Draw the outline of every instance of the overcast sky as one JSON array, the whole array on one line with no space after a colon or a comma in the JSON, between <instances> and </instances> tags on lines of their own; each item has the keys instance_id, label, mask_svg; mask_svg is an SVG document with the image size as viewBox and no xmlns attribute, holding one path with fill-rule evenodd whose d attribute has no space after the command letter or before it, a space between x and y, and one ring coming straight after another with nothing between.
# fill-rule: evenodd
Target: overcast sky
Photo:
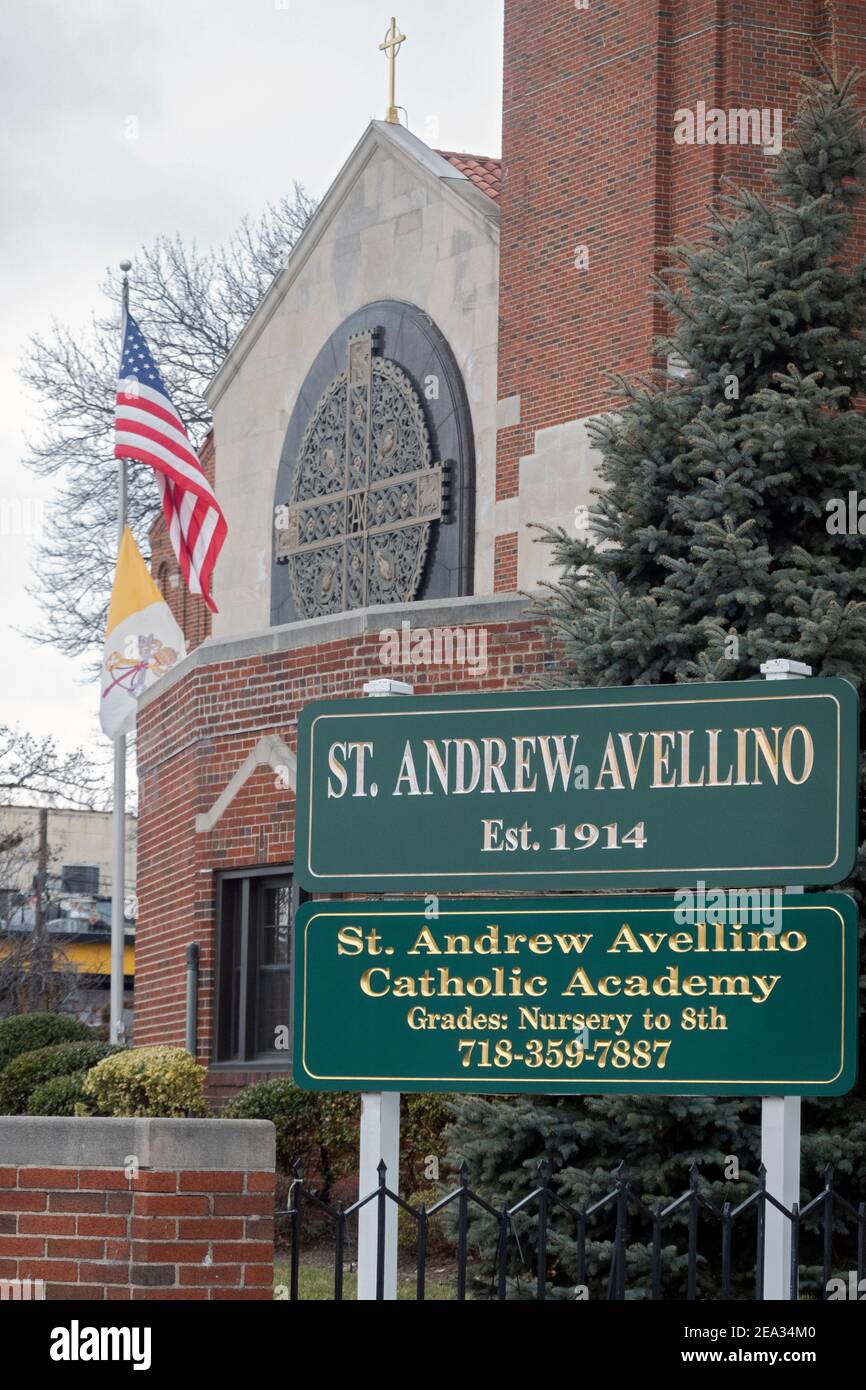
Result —
<instances>
[{"instance_id":1,"label":"overcast sky","mask_svg":"<svg viewBox=\"0 0 866 1390\"><path fill-rule=\"evenodd\" d=\"M371 118L382 119L387 103L387 63L378 48L391 19L387 0L87 0L4 0L0 85L0 279L3 283L0 363L0 503L20 499L26 523L46 494L21 464L23 440L37 418L15 375L22 347L31 333L49 331L52 317L71 325L86 324L105 270L159 234L176 232L205 246L224 240L244 213L255 213L299 179L318 197L326 190ZM409 38L398 60L398 103L407 108L410 129L435 146L495 155L500 151L502 0L393 0L400 26ZM38 734L53 733L66 745L99 741L96 686L84 684L79 665L20 636L15 629L36 625L36 610L24 591L35 565L35 539L0 530L0 709L0 720Z\"/></svg>"}]
</instances>

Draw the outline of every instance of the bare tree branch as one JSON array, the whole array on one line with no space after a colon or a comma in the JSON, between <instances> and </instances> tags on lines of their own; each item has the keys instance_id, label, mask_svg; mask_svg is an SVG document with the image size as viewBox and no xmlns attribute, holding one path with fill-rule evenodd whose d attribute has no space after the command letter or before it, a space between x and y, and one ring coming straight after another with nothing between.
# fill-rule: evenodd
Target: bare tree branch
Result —
<instances>
[{"instance_id":1,"label":"bare tree branch","mask_svg":"<svg viewBox=\"0 0 866 1390\"><path fill-rule=\"evenodd\" d=\"M43 805L62 805L87 808L105 804L108 791L104 769L97 766L82 748L67 752L60 750L52 736L36 737L4 725L0 725L0 800L7 803L35 798Z\"/></svg>"},{"instance_id":2,"label":"bare tree branch","mask_svg":"<svg viewBox=\"0 0 866 1390\"><path fill-rule=\"evenodd\" d=\"M114 400L119 350L120 282L118 273L109 271L101 288L110 308L79 331L54 322L49 332L33 336L24 351L21 378L33 398L42 423L38 436L29 443L24 463L37 477L56 479L57 490L46 516L46 533L38 552L37 575L30 589L43 611L43 624L32 636L71 657L92 656L102 641L116 551L116 463L113 457ZM245 218L225 246L205 252L175 236L163 236L141 249L130 274L134 313L150 343L167 386L195 444L200 443L211 423L204 398L206 387L315 211L316 203L297 182L292 191L255 218ZM158 510L158 495L150 469L134 464L129 467L129 520L146 560L150 559L147 532Z\"/></svg>"}]
</instances>

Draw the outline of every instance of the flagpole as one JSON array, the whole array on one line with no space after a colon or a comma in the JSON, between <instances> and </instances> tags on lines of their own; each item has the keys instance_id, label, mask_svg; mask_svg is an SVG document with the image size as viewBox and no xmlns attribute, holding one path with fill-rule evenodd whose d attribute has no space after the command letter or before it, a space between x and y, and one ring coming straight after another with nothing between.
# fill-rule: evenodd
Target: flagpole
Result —
<instances>
[{"instance_id":1,"label":"flagpole","mask_svg":"<svg viewBox=\"0 0 866 1390\"><path fill-rule=\"evenodd\" d=\"M109 1040L113 1043L123 1043L125 1030L123 1024L125 925L125 865L126 843L125 809L126 791L126 736L122 735L114 740L113 842L111 944L110 1006L110 1021ZM125 459L118 459L118 547L122 538L127 519L127 468ZM122 290L121 354L123 350L129 304L129 286L128 273L132 263L125 259L119 265L123 273Z\"/></svg>"}]
</instances>

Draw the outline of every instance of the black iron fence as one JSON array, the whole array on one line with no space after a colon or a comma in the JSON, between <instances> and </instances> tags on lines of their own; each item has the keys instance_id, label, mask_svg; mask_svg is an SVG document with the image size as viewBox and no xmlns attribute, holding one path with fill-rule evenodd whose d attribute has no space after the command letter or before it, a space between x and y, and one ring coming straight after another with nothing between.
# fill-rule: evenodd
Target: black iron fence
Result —
<instances>
[{"instance_id":1,"label":"black iron fence","mask_svg":"<svg viewBox=\"0 0 866 1390\"><path fill-rule=\"evenodd\" d=\"M305 1248L315 1251L320 1269L323 1248L333 1242L333 1300L344 1300L347 1269L353 1269L358 1214L374 1204L377 1230L376 1298L385 1298L386 1228L390 1211L397 1211L409 1225L410 1240L403 1239L402 1297L422 1301L428 1296L431 1234L439 1222L448 1235L446 1266L455 1299L660 1299L669 1298L763 1299L768 1214L774 1209L790 1229L790 1275L788 1298L866 1297L866 1202L855 1205L836 1189L832 1166L825 1168L823 1189L807 1202L787 1208L767 1191L765 1170L761 1167L757 1184L741 1201L717 1203L703 1190L698 1169L691 1169L688 1188L670 1202L652 1205L634 1190L623 1164L610 1179L610 1188L585 1206L573 1206L558 1193L548 1163L539 1164L536 1186L514 1205L495 1205L471 1188L466 1164L459 1171L457 1185L432 1204L411 1205L388 1186L386 1165L380 1162L378 1187L352 1204L330 1203L305 1186L303 1164L296 1164L286 1210L278 1214L278 1237L290 1242L287 1297L301 1299Z\"/></svg>"}]
</instances>

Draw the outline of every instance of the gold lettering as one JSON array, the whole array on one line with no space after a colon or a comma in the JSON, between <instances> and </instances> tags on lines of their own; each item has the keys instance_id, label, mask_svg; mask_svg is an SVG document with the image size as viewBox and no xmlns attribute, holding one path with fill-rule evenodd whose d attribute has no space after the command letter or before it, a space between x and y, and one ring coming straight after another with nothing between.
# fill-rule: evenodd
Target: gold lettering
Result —
<instances>
[{"instance_id":1,"label":"gold lettering","mask_svg":"<svg viewBox=\"0 0 866 1390\"><path fill-rule=\"evenodd\" d=\"M681 757L680 786L686 788L698 788L704 785L705 771L702 766L699 781L690 781L690 761L692 730L680 730L679 735L681 746Z\"/></svg>"},{"instance_id":2,"label":"gold lettering","mask_svg":"<svg viewBox=\"0 0 866 1390\"><path fill-rule=\"evenodd\" d=\"M348 786L348 774L344 764L335 756L339 753L346 757L346 743L334 743L329 751L328 758L329 770L337 780L336 785L329 780L327 794L329 798L338 799L343 796Z\"/></svg>"},{"instance_id":3,"label":"gold lettering","mask_svg":"<svg viewBox=\"0 0 866 1390\"><path fill-rule=\"evenodd\" d=\"M638 943L632 930L628 924L624 924L616 936L612 944L608 949L608 953L614 953L623 948L627 949L630 953L640 953L642 949Z\"/></svg>"},{"instance_id":4,"label":"gold lettering","mask_svg":"<svg viewBox=\"0 0 866 1390\"><path fill-rule=\"evenodd\" d=\"M471 739L459 739L455 739L456 769L454 795L463 795L471 793L477 786L481 776L481 755L477 744ZM465 755L468 750L470 757L471 771L468 785L465 777L467 772Z\"/></svg>"},{"instance_id":5,"label":"gold lettering","mask_svg":"<svg viewBox=\"0 0 866 1390\"><path fill-rule=\"evenodd\" d=\"M533 777L531 784L526 785L525 778L529 775L530 767L530 755L528 750L535 750L536 740L534 736L518 736L514 738L515 754L515 778L514 791L518 793L535 791L537 786L537 777Z\"/></svg>"},{"instance_id":6,"label":"gold lettering","mask_svg":"<svg viewBox=\"0 0 866 1390\"><path fill-rule=\"evenodd\" d=\"M802 724L789 729L783 742L782 757L783 770L788 781L795 785L802 785L810 777L814 764L814 744L810 733ZM794 735L800 733L803 740L803 771L799 778L794 776L791 757L791 752Z\"/></svg>"},{"instance_id":7,"label":"gold lettering","mask_svg":"<svg viewBox=\"0 0 866 1390\"><path fill-rule=\"evenodd\" d=\"M407 741L405 747L400 770L393 795L398 796L403 795L401 788L402 782L407 781L409 788L408 795L417 796L421 794L410 743Z\"/></svg>"},{"instance_id":8,"label":"gold lettering","mask_svg":"<svg viewBox=\"0 0 866 1390\"><path fill-rule=\"evenodd\" d=\"M619 768L612 733L608 738L597 783L596 790L603 790L603 779L608 776L611 780L611 789L624 789L624 785Z\"/></svg>"},{"instance_id":9,"label":"gold lettering","mask_svg":"<svg viewBox=\"0 0 866 1390\"><path fill-rule=\"evenodd\" d=\"M451 739L443 740L444 756L439 751L435 740L425 739L424 744L427 753L426 774L426 786L425 795L434 795L431 785L431 766L439 780L442 789L447 796L449 789L449 762Z\"/></svg>"},{"instance_id":10,"label":"gold lettering","mask_svg":"<svg viewBox=\"0 0 866 1390\"><path fill-rule=\"evenodd\" d=\"M772 749L764 728L756 728L752 730L755 740L754 785L762 785L760 776L759 759L759 754L763 757L774 783L778 786L779 758L779 737L781 733L781 726L772 726L772 732L775 736L775 743Z\"/></svg>"},{"instance_id":11,"label":"gold lettering","mask_svg":"<svg viewBox=\"0 0 866 1390\"><path fill-rule=\"evenodd\" d=\"M506 757L506 744L502 738L483 738L482 742L484 761L484 768L482 794L493 794L493 781L496 781L498 791L508 793L508 788L502 770Z\"/></svg>"},{"instance_id":12,"label":"gold lettering","mask_svg":"<svg viewBox=\"0 0 866 1390\"><path fill-rule=\"evenodd\" d=\"M390 981L390 972L387 968L375 967L363 972L361 977L360 986L362 991L366 994L372 997L383 997L388 994L389 988L387 987L383 990L377 990L373 988L372 980L374 975L383 975L387 981Z\"/></svg>"},{"instance_id":13,"label":"gold lettering","mask_svg":"<svg viewBox=\"0 0 866 1390\"><path fill-rule=\"evenodd\" d=\"M698 996L704 994L707 988L707 982L705 978L698 975L693 975L684 978L682 982L682 989L683 993L693 996Z\"/></svg>"},{"instance_id":14,"label":"gold lettering","mask_svg":"<svg viewBox=\"0 0 866 1390\"><path fill-rule=\"evenodd\" d=\"M646 743L649 736L648 732L640 732L638 736L641 740L639 750L636 759L631 746L632 734L620 733L619 738L624 754L631 789L635 788L636 782Z\"/></svg>"},{"instance_id":15,"label":"gold lettering","mask_svg":"<svg viewBox=\"0 0 866 1390\"><path fill-rule=\"evenodd\" d=\"M354 956L363 952L363 932L361 928L356 926L343 926L338 933L338 955L347 955Z\"/></svg>"},{"instance_id":16,"label":"gold lettering","mask_svg":"<svg viewBox=\"0 0 866 1390\"><path fill-rule=\"evenodd\" d=\"M652 733L653 745L653 761L654 773L651 788L655 789L676 787L676 774L674 773L672 780L664 782L661 777L670 773L669 761L671 752L671 747L665 748L663 741L667 740L672 746L676 740L676 734L672 731L657 731Z\"/></svg>"},{"instance_id":17,"label":"gold lettering","mask_svg":"<svg viewBox=\"0 0 866 1390\"><path fill-rule=\"evenodd\" d=\"M738 728L735 731L737 739L737 778L736 785L741 786L748 786L749 784L746 774L746 760L747 746L746 742L749 730Z\"/></svg>"},{"instance_id":18,"label":"gold lettering","mask_svg":"<svg viewBox=\"0 0 866 1390\"><path fill-rule=\"evenodd\" d=\"M413 946L406 954L415 955L420 953L423 949L429 954L442 954L441 950L430 928L425 926L419 934Z\"/></svg>"},{"instance_id":19,"label":"gold lettering","mask_svg":"<svg viewBox=\"0 0 866 1390\"><path fill-rule=\"evenodd\" d=\"M707 787L713 787L730 786L733 778L733 766L729 767L726 779L720 780L718 776L718 742L721 730L711 728L708 732L709 742L709 761Z\"/></svg>"},{"instance_id":20,"label":"gold lettering","mask_svg":"<svg viewBox=\"0 0 866 1390\"><path fill-rule=\"evenodd\" d=\"M780 945L783 950L787 951L798 952L804 949L807 944L807 938L803 933L796 931L784 931L780 937Z\"/></svg>"}]
</instances>

